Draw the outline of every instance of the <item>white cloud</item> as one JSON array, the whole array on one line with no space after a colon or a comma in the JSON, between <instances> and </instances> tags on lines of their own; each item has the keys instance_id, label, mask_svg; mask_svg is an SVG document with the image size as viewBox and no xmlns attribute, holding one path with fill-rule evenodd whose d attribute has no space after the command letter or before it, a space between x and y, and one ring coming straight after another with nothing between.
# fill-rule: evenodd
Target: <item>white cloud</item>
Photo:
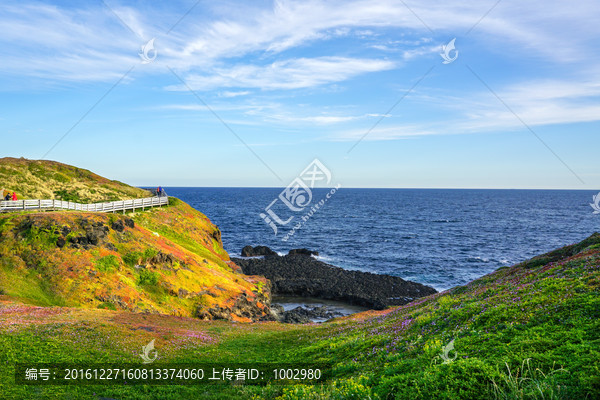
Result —
<instances>
[{"instance_id":1,"label":"white cloud","mask_svg":"<svg viewBox=\"0 0 600 400\"><path fill-rule=\"evenodd\" d=\"M251 93L250 91L224 91L219 94L220 97L229 98L231 98L241 96L245 96Z\"/></svg>"},{"instance_id":2,"label":"white cloud","mask_svg":"<svg viewBox=\"0 0 600 400\"><path fill-rule=\"evenodd\" d=\"M266 66L240 65L227 68L215 68L212 74L208 75L190 74L186 79L186 84L195 90L209 90L228 87L255 88L266 90L283 89L295 89L312 87L325 84L343 81L363 73L387 70L394 68L396 63L386 60L361 59L341 57L320 57L318 58L302 58L277 61ZM167 87L171 90L188 90L182 85Z\"/></svg>"},{"instance_id":3,"label":"white cloud","mask_svg":"<svg viewBox=\"0 0 600 400\"><path fill-rule=\"evenodd\" d=\"M328 115L299 116L287 114L271 114L264 116L265 120L269 120L288 123L296 123L300 122L302 123L306 123L310 125L328 125L335 124L357 120L362 117L356 116Z\"/></svg>"},{"instance_id":4,"label":"white cloud","mask_svg":"<svg viewBox=\"0 0 600 400\"><path fill-rule=\"evenodd\" d=\"M129 67L140 61L136 53L140 40L124 33L124 29L107 12L94 12L83 10L73 10L67 11L54 6L38 4L20 4L16 6L5 4L0 6L0 26L4 27L0 43L4 49L3 59L0 65L0 71L13 75L45 78L53 81L112 80L122 76Z\"/></svg>"},{"instance_id":5,"label":"white cloud","mask_svg":"<svg viewBox=\"0 0 600 400\"><path fill-rule=\"evenodd\" d=\"M600 85L597 79L588 80L550 80L527 82L513 85L496 92L515 114L508 110L487 88L477 93L468 93L463 96L444 96L439 93L432 95L415 94L415 100L428 103L434 109L441 108L451 112L439 118L423 122L416 122L408 119L404 122L383 122L363 139L368 141L391 140L428 135L463 134L520 129L526 129L521 120L531 127L548 125L600 121ZM331 140L342 141L353 141L363 136L370 127L336 132L331 135Z\"/></svg>"},{"instance_id":6,"label":"white cloud","mask_svg":"<svg viewBox=\"0 0 600 400\"><path fill-rule=\"evenodd\" d=\"M379 117L379 114L357 115L344 115L340 113L335 114L331 113L323 113L311 115L307 112L303 115L289 111L284 105L275 103L267 104L248 104L219 104L210 106L213 111L220 112L238 111L249 117L253 117L256 122L281 123L286 125L290 123L296 124L301 123L305 126L318 125L330 125L353 121L366 118ZM172 110L195 111L205 112L209 110L205 106L198 104L173 104L162 106L158 109L167 110Z\"/></svg>"},{"instance_id":7,"label":"white cloud","mask_svg":"<svg viewBox=\"0 0 600 400\"><path fill-rule=\"evenodd\" d=\"M253 115L266 110L280 109L280 105L276 104L234 104L228 103L226 104L211 104L210 107L213 111L237 111L245 113L243 114ZM172 110L195 111L208 111L206 106L199 104L170 104L154 108L161 110Z\"/></svg>"},{"instance_id":8,"label":"white cloud","mask_svg":"<svg viewBox=\"0 0 600 400\"><path fill-rule=\"evenodd\" d=\"M442 133L440 131L428 129L418 124L410 124L406 124L391 126L379 126L369 132L369 128L363 129L351 129L337 132L331 135L330 140L335 141L350 141L354 142L359 140L370 141L395 140L430 135L438 135Z\"/></svg>"},{"instance_id":9,"label":"white cloud","mask_svg":"<svg viewBox=\"0 0 600 400\"><path fill-rule=\"evenodd\" d=\"M140 36L146 40L156 36L159 56L155 64L167 64L200 85L213 86L224 82L225 87L235 87L225 71L233 64L236 73L241 75L242 81L254 88L259 81L270 87L292 88L323 84L319 79L308 79L302 74L296 73L301 82L297 84L282 78L272 68L284 70L304 59L307 64L311 56L303 55L292 58L282 55L273 67L264 66L263 57L282 53L291 49L306 49L315 42L350 35L357 40L366 40L372 48L401 50L404 61L427 55L432 52L438 40L423 36L431 33L407 7L405 3L438 35L446 39L449 34L460 35L472 27L492 6L494 2L474 3L464 0L442 3L432 0L418 1L382 0L375 3L369 0L304 1L276 0L270 8L245 3L213 4L213 9L195 10L168 36L166 21L176 21L188 9L150 5L141 9L109 3L113 10L139 37L126 29L110 10L100 4L86 8L67 8L31 2L0 5L0 24L4 30L0 40L4 53L0 71L22 76L36 76L54 80L112 80L138 60ZM580 0L576 7L565 1L527 2L504 0L472 32L469 40L485 40L488 50L503 53L537 54L552 63L571 62L594 59L600 34L600 28L592 16L600 14L600 2L593 0ZM390 43L390 38L380 30L395 28L412 36ZM344 54L328 54L332 58L352 58ZM356 73L367 73L380 70L367 68ZM157 72L157 68L147 68L142 71ZM356 75L348 74L342 80Z\"/></svg>"}]
</instances>

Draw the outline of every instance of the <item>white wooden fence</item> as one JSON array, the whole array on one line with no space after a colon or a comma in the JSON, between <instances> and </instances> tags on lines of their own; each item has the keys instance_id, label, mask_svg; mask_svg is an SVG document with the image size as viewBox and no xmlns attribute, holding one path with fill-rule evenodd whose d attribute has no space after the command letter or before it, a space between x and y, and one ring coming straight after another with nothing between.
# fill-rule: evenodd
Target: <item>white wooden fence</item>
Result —
<instances>
[{"instance_id":1,"label":"white wooden fence","mask_svg":"<svg viewBox=\"0 0 600 400\"><path fill-rule=\"evenodd\" d=\"M111 212L141 209L165 205L168 205L168 196L164 195L146 198L117 201L100 203L84 204L67 201L57 200L28 200L6 201L0 201L0 212L39 210L57 210L62 209L89 212Z\"/></svg>"}]
</instances>

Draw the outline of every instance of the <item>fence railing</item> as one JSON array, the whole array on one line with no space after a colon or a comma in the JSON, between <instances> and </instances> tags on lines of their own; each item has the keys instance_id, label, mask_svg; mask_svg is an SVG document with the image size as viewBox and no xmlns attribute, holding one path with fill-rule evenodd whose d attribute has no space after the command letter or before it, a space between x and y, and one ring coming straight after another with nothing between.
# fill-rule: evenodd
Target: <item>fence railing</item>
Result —
<instances>
[{"instance_id":1,"label":"fence railing","mask_svg":"<svg viewBox=\"0 0 600 400\"><path fill-rule=\"evenodd\" d=\"M88 212L112 212L121 211L150 208L159 206L168 205L169 199L165 193L164 195L138 199L134 199L99 203L84 204L67 201L57 200L27 200L5 201L0 201L0 212L8 212L38 210L62 210L60 209Z\"/></svg>"}]
</instances>

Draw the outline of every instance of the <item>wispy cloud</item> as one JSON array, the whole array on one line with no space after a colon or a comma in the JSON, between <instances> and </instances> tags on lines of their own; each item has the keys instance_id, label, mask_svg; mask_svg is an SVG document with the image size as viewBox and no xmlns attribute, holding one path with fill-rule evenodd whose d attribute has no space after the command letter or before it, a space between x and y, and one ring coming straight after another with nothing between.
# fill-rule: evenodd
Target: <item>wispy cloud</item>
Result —
<instances>
[{"instance_id":1,"label":"wispy cloud","mask_svg":"<svg viewBox=\"0 0 600 400\"><path fill-rule=\"evenodd\" d=\"M341 57L320 57L316 58L301 58L278 61L265 66L241 65L224 68L215 68L212 74L203 75L191 74L187 76L187 85L196 90L210 90L227 87L248 88L255 88L264 90L308 88L325 84L339 82L364 73L388 70L395 67L395 63L387 60L360 59ZM168 87L169 90L187 90L187 86L177 85Z\"/></svg>"},{"instance_id":2,"label":"wispy cloud","mask_svg":"<svg viewBox=\"0 0 600 400\"><path fill-rule=\"evenodd\" d=\"M441 118L432 112L432 117L426 122L419 122L408 118L401 123L396 119L374 129L365 139L373 141L382 140L392 140L428 135L466 134L482 132L524 129L522 122L502 104L488 91L465 93L462 97L457 95L445 96L438 92L433 95L424 95L425 89L421 93L417 93L412 100L428 103L433 110L442 108L447 111ZM550 80L526 82L509 86L497 93L522 120L532 127L548 125L600 121L600 85L596 79L587 80ZM338 131L332 134L330 139L338 141L353 141L362 136L367 128Z\"/></svg>"},{"instance_id":3,"label":"wispy cloud","mask_svg":"<svg viewBox=\"0 0 600 400\"><path fill-rule=\"evenodd\" d=\"M91 11L78 9L65 10L58 7L36 3L26 4L17 5L5 4L0 5L0 24L3 28L3 34L0 42L5 50L0 67L0 71L13 75L45 78L55 81L112 80L123 75L123 67L130 66L138 61L136 51L139 40L124 35L124 28L114 21L114 16L102 10Z\"/></svg>"},{"instance_id":4,"label":"wispy cloud","mask_svg":"<svg viewBox=\"0 0 600 400\"><path fill-rule=\"evenodd\" d=\"M376 3L365 0L304 1L277 0L270 7L248 4L216 4L188 16L188 23L182 23L169 35L165 34L168 27L165 21L178 18L185 10L172 9L165 15L165 7L149 6L143 9L108 3L118 18L103 5L83 8L69 8L33 2L0 5L0 23L4 29L0 41L5 52L0 71L22 76L35 76L53 80L112 80L132 63L139 62L137 55L141 38L156 37L160 56L156 62L171 65L198 87L234 87L238 86L293 89L347 79L359 74L400 67L401 63L379 59L355 58L342 54L330 54L329 61L322 56L289 58L284 52L339 37L351 35L357 40L366 40L365 44L385 52L393 48L402 52L404 61L432 53L436 41L422 36L429 31L407 8L405 3L445 40L449 32L465 32L486 12L490 5L461 1L441 4L432 0L418 1L383 0ZM593 0L581 0L576 8L567 2L557 0L545 2L541 13L539 3L505 0L476 28L491 50L537 54L552 62L573 62L593 58L592 46L600 37L597 23L589 16L600 14L600 3ZM325 68L339 70L335 60L350 63L351 72L342 69L341 78L311 79L297 69L306 67L318 72ZM378 39L377 30L394 28L416 36L392 43L386 38ZM264 63L263 57L279 53L278 60L270 65ZM292 73L292 78L284 79L281 73ZM146 68L149 72L158 73L158 69ZM121 24L122 20L135 34Z\"/></svg>"},{"instance_id":5,"label":"wispy cloud","mask_svg":"<svg viewBox=\"0 0 600 400\"><path fill-rule=\"evenodd\" d=\"M225 91L220 93L219 92L219 96L225 98L231 98L241 96L245 96L251 93L250 91Z\"/></svg>"},{"instance_id":6,"label":"wispy cloud","mask_svg":"<svg viewBox=\"0 0 600 400\"><path fill-rule=\"evenodd\" d=\"M300 122L303 126L320 125L332 125L364 119L367 119L382 116L378 114L348 115L340 112L334 113L320 113L310 114L310 111L304 110L302 114L299 114L297 109L292 111L289 107L282 104L275 103L265 104L223 104L219 103L210 107L215 111L224 112L242 112L245 116L254 118L254 123L258 122L269 123L278 123L286 125L293 123L297 126ZM205 106L194 104L172 104L159 107L160 110L180 110L185 111L208 112ZM253 121L246 120L247 124Z\"/></svg>"}]
</instances>

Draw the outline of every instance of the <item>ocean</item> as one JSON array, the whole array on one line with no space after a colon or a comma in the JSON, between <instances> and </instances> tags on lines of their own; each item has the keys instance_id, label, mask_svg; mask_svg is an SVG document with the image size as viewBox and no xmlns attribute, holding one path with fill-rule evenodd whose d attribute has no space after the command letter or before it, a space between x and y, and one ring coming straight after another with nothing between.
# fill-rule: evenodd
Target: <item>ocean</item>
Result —
<instances>
[{"instance_id":1,"label":"ocean","mask_svg":"<svg viewBox=\"0 0 600 400\"><path fill-rule=\"evenodd\" d=\"M504 266L509 266L565 245L577 242L600 230L600 218L589 205L595 192L586 191L528 190L388 189L340 189L327 197L330 189L313 189L311 203L302 211L286 209L279 200L272 209L283 220L294 217L287 225L278 225L277 235L260 215L279 195L283 189L271 188L191 188L169 187L167 193L183 200L206 215L221 229L224 247L232 257L238 256L245 245L265 245L282 254L294 248L306 248L318 251L320 260L346 269L393 275L431 286L441 291L458 285L462 285ZM295 225L301 227L286 241L282 241ZM323 199L318 210L309 208Z\"/></svg>"}]
</instances>

